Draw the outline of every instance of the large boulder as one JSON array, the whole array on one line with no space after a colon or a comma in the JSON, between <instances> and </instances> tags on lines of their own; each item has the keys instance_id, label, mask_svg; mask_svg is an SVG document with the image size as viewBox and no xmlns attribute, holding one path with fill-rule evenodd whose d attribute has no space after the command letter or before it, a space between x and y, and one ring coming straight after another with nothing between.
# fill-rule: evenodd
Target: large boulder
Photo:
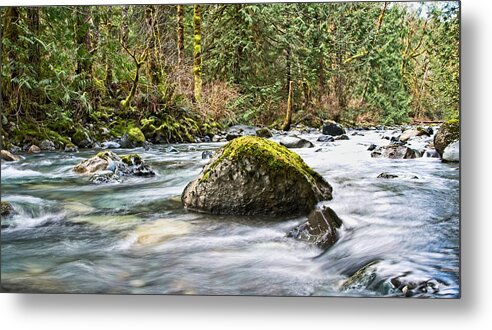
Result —
<instances>
[{"instance_id":1,"label":"large boulder","mask_svg":"<svg viewBox=\"0 0 492 330\"><path fill-rule=\"evenodd\" d=\"M306 139L300 138L296 136L283 136L279 141L280 144L288 148L310 148L314 147L314 144Z\"/></svg>"},{"instance_id":2,"label":"large boulder","mask_svg":"<svg viewBox=\"0 0 492 330\"><path fill-rule=\"evenodd\" d=\"M434 144L435 148L441 157L443 156L444 150L446 147L454 141L458 140L460 136L460 124L458 120L451 120L442 124L434 137Z\"/></svg>"},{"instance_id":3,"label":"large boulder","mask_svg":"<svg viewBox=\"0 0 492 330\"><path fill-rule=\"evenodd\" d=\"M444 150L442 157L442 161L445 162L459 162L460 160L460 145L459 141L455 141L448 145Z\"/></svg>"},{"instance_id":4,"label":"large boulder","mask_svg":"<svg viewBox=\"0 0 492 330\"><path fill-rule=\"evenodd\" d=\"M404 159L411 159L421 157L420 153L416 150L412 149L408 147L396 144L390 144L392 145L383 146L376 149L371 152L371 157L376 158Z\"/></svg>"},{"instance_id":5,"label":"large boulder","mask_svg":"<svg viewBox=\"0 0 492 330\"><path fill-rule=\"evenodd\" d=\"M1 150L0 153L1 159L7 161L16 161L20 159L19 157L6 150Z\"/></svg>"},{"instance_id":6,"label":"large boulder","mask_svg":"<svg viewBox=\"0 0 492 330\"><path fill-rule=\"evenodd\" d=\"M432 133L431 132L433 131L427 130L421 127L416 127L418 128L412 129L406 130L406 131L402 133L399 139L402 142L406 142L412 138L414 137L423 136L431 136Z\"/></svg>"},{"instance_id":7,"label":"large boulder","mask_svg":"<svg viewBox=\"0 0 492 330\"><path fill-rule=\"evenodd\" d=\"M288 237L293 237L297 239L307 241L315 244L322 248L327 248L333 245L338 240L337 230L342 225L342 221L332 209L328 207L324 207L313 210L310 214L307 221L298 226L288 233Z\"/></svg>"},{"instance_id":8,"label":"large boulder","mask_svg":"<svg viewBox=\"0 0 492 330\"><path fill-rule=\"evenodd\" d=\"M319 201L332 199L332 187L320 175L305 164L301 157L278 143L262 138L251 136L244 136L231 141L216 152L209 164L205 166L198 178L187 185L183 192L181 197L183 205L187 210L216 214L225 214L248 215L256 214L271 215L291 215L308 214Z\"/></svg>"},{"instance_id":9,"label":"large boulder","mask_svg":"<svg viewBox=\"0 0 492 330\"><path fill-rule=\"evenodd\" d=\"M322 133L325 135L338 136L346 133L345 129L339 124L333 121L327 121L323 124L322 129Z\"/></svg>"}]
</instances>

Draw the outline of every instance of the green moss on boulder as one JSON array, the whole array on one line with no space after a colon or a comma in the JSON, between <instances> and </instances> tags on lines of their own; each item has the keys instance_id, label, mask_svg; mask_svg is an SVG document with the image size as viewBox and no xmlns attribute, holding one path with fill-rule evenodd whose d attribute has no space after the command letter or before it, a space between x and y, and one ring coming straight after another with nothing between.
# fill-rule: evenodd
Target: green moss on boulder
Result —
<instances>
[{"instance_id":1,"label":"green moss on boulder","mask_svg":"<svg viewBox=\"0 0 492 330\"><path fill-rule=\"evenodd\" d=\"M128 129L128 134L130 141L139 144L143 144L145 141L145 137L141 130L139 128L135 127Z\"/></svg>"},{"instance_id":2,"label":"green moss on boulder","mask_svg":"<svg viewBox=\"0 0 492 330\"><path fill-rule=\"evenodd\" d=\"M300 156L277 143L263 138L252 136L245 136L233 140L217 151L211 161L196 180L189 183L182 194L182 201L185 208L195 211L217 214L241 214L289 215L308 214L319 201L332 199L332 187L316 172L305 163Z\"/></svg>"},{"instance_id":3,"label":"green moss on boulder","mask_svg":"<svg viewBox=\"0 0 492 330\"><path fill-rule=\"evenodd\" d=\"M445 149L448 145L455 141L459 139L460 135L460 125L459 120L455 119L443 123L437 132L434 138L434 145L436 150L442 158Z\"/></svg>"}]
</instances>

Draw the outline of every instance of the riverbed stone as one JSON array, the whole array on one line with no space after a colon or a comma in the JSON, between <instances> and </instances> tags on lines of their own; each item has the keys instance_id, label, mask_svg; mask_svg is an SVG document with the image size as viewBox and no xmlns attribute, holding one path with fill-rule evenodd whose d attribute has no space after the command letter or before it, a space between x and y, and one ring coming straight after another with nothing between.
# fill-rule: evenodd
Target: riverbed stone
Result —
<instances>
[{"instance_id":1,"label":"riverbed stone","mask_svg":"<svg viewBox=\"0 0 492 330\"><path fill-rule=\"evenodd\" d=\"M263 138L269 138L273 136L271 132L268 128L264 127L263 127L256 130L256 135Z\"/></svg>"},{"instance_id":2,"label":"riverbed stone","mask_svg":"<svg viewBox=\"0 0 492 330\"><path fill-rule=\"evenodd\" d=\"M334 121L325 121L322 127L322 133L325 135L338 136L346 133L345 129L339 124Z\"/></svg>"},{"instance_id":3,"label":"riverbed stone","mask_svg":"<svg viewBox=\"0 0 492 330\"><path fill-rule=\"evenodd\" d=\"M310 148L314 147L314 144L306 139L300 138L296 136L285 136L280 138L279 143L284 146L288 148Z\"/></svg>"},{"instance_id":4,"label":"riverbed stone","mask_svg":"<svg viewBox=\"0 0 492 330\"><path fill-rule=\"evenodd\" d=\"M323 177L309 167L300 156L277 143L263 138L251 136L244 136L230 142L218 150L208 165L204 167L198 178L188 184L181 195L182 203L187 210L215 214L225 214L248 215L258 214L271 215L291 215L308 214L319 201L332 199L332 187Z\"/></svg>"},{"instance_id":5,"label":"riverbed stone","mask_svg":"<svg viewBox=\"0 0 492 330\"><path fill-rule=\"evenodd\" d=\"M434 146L436 150L442 158L445 148L454 141L458 140L460 136L460 124L458 120L451 120L442 124L438 130L434 137Z\"/></svg>"},{"instance_id":6,"label":"riverbed stone","mask_svg":"<svg viewBox=\"0 0 492 330\"><path fill-rule=\"evenodd\" d=\"M416 128L407 130L403 132L399 138L400 141L402 142L406 142L412 138L422 136L431 136L432 133L422 127L418 127Z\"/></svg>"},{"instance_id":7,"label":"riverbed stone","mask_svg":"<svg viewBox=\"0 0 492 330\"><path fill-rule=\"evenodd\" d=\"M349 140L349 138L346 134L342 134L342 135L337 136L333 139L338 140Z\"/></svg>"},{"instance_id":8,"label":"riverbed stone","mask_svg":"<svg viewBox=\"0 0 492 330\"><path fill-rule=\"evenodd\" d=\"M6 216L11 214L14 210L14 209L10 203L5 201L1 201L0 204L0 215L2 216Z\"/></svg>"},{"instance_id":9,"label":"riverbed stone","mask_svg":"<svg viewBox=\"0 0 492 330\"><path fill-rule=\"evenodd\" d=\"M31 145L28 150L27 152L31 154L34 153L40 153L41 151L41 150L38 146L34 145Z\"/></svg>"},{"instance_id":10,"label":"riverbed stone","mask_svg":"<svg viewBox=\"0 0 492 330\"><path fill-rule=\"evenodd\" d=\"M89 148L92 144L93 142L87 130L86 129L78 128L75 132L72 137L72 142L77 146L80 148Z\"/></svg>"},{"instance_id":11,"label":"riverbed stone","mask_svg":"<svg viewBox=\"0 0 492 330\"><path fill-rule=\"evenodd\" d=\"M320 142L334 142L335 140L333 136L323 135L322 135L318 137L317 141Z\"/></svg>"},{"instance_id":12,"label":"riverbed stone","mask_svg":"<svg viewBox=\"0 0 492 330\"><path fill-rule=\"evenodd\" d=\"M460 160L460 145L459 141L454 141L445 148L442 157L442 161L445 162L459 162Z\"/></svg>"},{"instance_id":13,"label":"riverbed stone","mask_svg":"<svg viewBox=\"0 0 492 330\"><path fill-rule=\"evenodd\" d=\"M213 157L213 152L211 151L203 151L201 155L201 158L204 159L209 159Z\"/></svg>"},{"instance_id":14,"label":"riverbed stone","mask_svg":"<svg viewBox=\"0 0 492 330\"><path fill-rule=\"evenodd\" d=\"M318 208L312 211L309 215L308 220L295 228L288 233L288 237L292 237L315 244L321 248L327 248L333 245L338 239L337 229L341 227L342 223L341 219L338 216L331 208L324 206L325 207Z\"/></svg>"},{"instance_id":15,"label":"riverbed stone","mask_svg":"<svg viewBox=\"0 0 492 330\"><path fill-rule=\"evenodd\" d=\"M49 140L43 140L40 144L40 149L43 150L52 151L56 149L54 144L53 141Z\"/></svg>"},{"instance_id":16,"label":"riverbed stone","mask_svg":"<svg viewBox=\"0 0 492 330\"><path fill-rule=\"evenodd\" d=\"M1 158L2 160L9 161L18 161L20 159L19 156L17 156L13 154L9 151L5 150L1 150L0 152Z\"/></svg>"},{"instance_id":17,"label":"riverbed stone","mask_svg":"<svg viewBox=\"0 0 492 330\"><path fill-rule=\"evenodd\" d=\"M106 150L97 154L98 155L82 161L73 168L74 172L84 175L91 175L90 182L97 183L121 182L120 177L129 175L140 176L155 176L155 171L142 160L138 154L132 154L121 156L121 157L110 151Z\"/></svg>"},{"instance_id":18,"label":"riverbed stone","mask_svg":"<svg viewBox=\"0 0 492 330\"><path fill-rule=\"evenodd\" d=\"M412 149L408 147L396 144L390 144L392 145L382 146L376 149L371 152L371 157L376 158L404 159L411 159L421 157L420 153L416 150Z\"/></svg>"}]
</instances>

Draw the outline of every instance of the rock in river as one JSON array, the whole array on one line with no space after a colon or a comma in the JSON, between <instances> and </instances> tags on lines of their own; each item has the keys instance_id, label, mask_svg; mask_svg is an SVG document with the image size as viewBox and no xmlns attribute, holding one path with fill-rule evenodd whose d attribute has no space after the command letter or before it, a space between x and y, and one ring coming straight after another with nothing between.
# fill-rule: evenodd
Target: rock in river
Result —
<instances>
[{"instance_id":1,"label":"rock in river","mask_svg":"<svg viewBox=\"0 0 492 330\"><path fill-rule=\"evenodd\" d=\"M1 150L0 152L1 158L2 160L9 161L16 161L20 159L19 157L6 150Z\"/></svg>"},{"instance_id":2,"label":"rock in river","mask_svg":"<svg viewBox=\"0 0 492 330\"><path fill-rule=\"evenodd\" d=\"M28 150L27 152L30 153L40 153L41 151L41 150L38 146L34 145L31 145Z\"/></svg>"},{"instance_id":3,"label":"rock in river","mask_svg":"<svg viewBox=\"0 0 492 330\"><path fill-rule=\"evenodd\" d=\"M298 226L288 233L288 237L293 237L297 239L304 240L315 244L322 248L328 248L336 242L338 237L337 230L342 225L342 221L332 209L328 207L325 207L316 209L311 212L306 222Z\"/></svg>"},{"instance_id":4,"label":"rock in river","mask_svg":"<svg viewBox=\"0 0 492 330\"><path fill-rule=\"evenodd\" d=\"M133 154L125 155L120 157L111 151L105 151L99 153L95 156L80 162L73 168L76 173L87 175L92 175L90 181L97 184L104 183L109 183L120 182L121 177L130 175L139 176L154 176L155 172L142 160L138 154Z\"/></svg>"},{"instance_id":5,"label":"rock in river","mask_svg":"<svg viewBox=\"0 0 492 330\"><path fill-rule=\"evenodd\" d=\"M423 136L423 135L428 136L432 135L431 131L425 129L421 127L416 127L418 128L407 130L402 133L399 139L401 142L405 142L414 137Z\"/></svg>"},{"instance_id":6,"label":"rock in river","mask_svg":"<svg viewBox=\"0 0 492 330\"><path fill-rule=\"evenodd\" d=\"M269 138L273 136L271 132L268 128L264 127L263 127L256 130L256 135L260 137L267 138Z\"/></svg>"},{"instance_id":7,"label":"rock in river","mask_svg":"<svg viewBox=\"0 0 492 330\"><path fill-rule=\"evenodd\" d=\"M455 141L450 144L445 148L442 156L442 160L445 162L459 162L460 158L460 145L459 141Z\"/></svg>"},{"instance_id":8,"label":"rock in river","mask_svg":"<svg viewBox=\"0 0 492 330\"><path fill-rule=\"evenodd\" d=\"M403 146L396 144L390 144L392 145L383 146L376 149L371 153L371 157L376 158L404 159L411 159L421 157L420 153L416 150Z\"/></svg>"},{"instance_id":9,"label":"rock in river","mask_svg":"<svg viewBox=\"0 0 492 330\"><path fill-rule=\"evenodd\" d=\"M458 140L460 136L460 124L458 120L451 120L442 124L434 137L434 144L435 148L442 158L444 151L446 147L454 141Z\"/></svg>"},{"instance_id":10,"label":"rock in river","mask_svg":"<svg viewBox=\"0 0 492 330\"><path fill-rule=\"evenodd\" d=\"M305 139L297 137L298 136L284 136L286 137L282 137L279 141L280 144L288 148L310 148L314 147L313 143Z\"/></svg>"},{"instance_id":11,"label":"rock in river","mask_svg":"<svg viewBox=\"0 0 492 330\"><path fill-rule=\"evenodd\" d=\"M14 210L11 204L5 201L1 201L0 204L0 215L2 216L6 216L12 213Z\"/></svg>"},{"instance_id":12,"label":"rock in river","mask_svg":"<svg viewBox=\"0 0 492 330\"><path fill-rule=\"evenodd\" d=\"M325 135L338 136L346 133L345 129L339 124L333 121L326 121L323 125L322 129L322 133Z\"/></svg>"},{"instance_id":13,"label":"rock in river","mask_svg":"<svg viewBox=\"0 0 492 330\"><path fill-rule=\"evenodd\" d=\"M216 214L226 214L249 215L255 214L274 215L291 215L308 214L319 201L332 199L332 187L318 173L314 171L304 162L300 156L275 142L262 138L251 136L245 136L233 140L217 151L209 164L205 166L198 178L187 185L182 194L181 199L184 206L187 210Z\"/></svg>"}]
</instances>

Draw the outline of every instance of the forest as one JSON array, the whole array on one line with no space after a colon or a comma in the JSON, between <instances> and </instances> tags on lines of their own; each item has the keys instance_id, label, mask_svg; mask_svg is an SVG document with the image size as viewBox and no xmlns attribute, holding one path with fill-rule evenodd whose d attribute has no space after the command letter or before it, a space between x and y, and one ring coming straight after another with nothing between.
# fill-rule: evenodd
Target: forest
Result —
<instances>
[{"instance_id":1,"label":"forest","mask_svg":"<svg viewBox=\"0 0 492 330\"><path fill-rule=\"evenodd\" d=\"M328 118L349 127L439 121L457 118L459 113L459 6L457 2L402 3L378 2L355 3L321 3L188 5L7 7L1 8L1 132L4 148L21 147L49 139L59 148L85 145L84 140L101 141L132 132L138 140L145 139L154 143L191 142L236 124L247 124L287 130L291 124L318 127Z\"/></svg>"}]
</instances>

